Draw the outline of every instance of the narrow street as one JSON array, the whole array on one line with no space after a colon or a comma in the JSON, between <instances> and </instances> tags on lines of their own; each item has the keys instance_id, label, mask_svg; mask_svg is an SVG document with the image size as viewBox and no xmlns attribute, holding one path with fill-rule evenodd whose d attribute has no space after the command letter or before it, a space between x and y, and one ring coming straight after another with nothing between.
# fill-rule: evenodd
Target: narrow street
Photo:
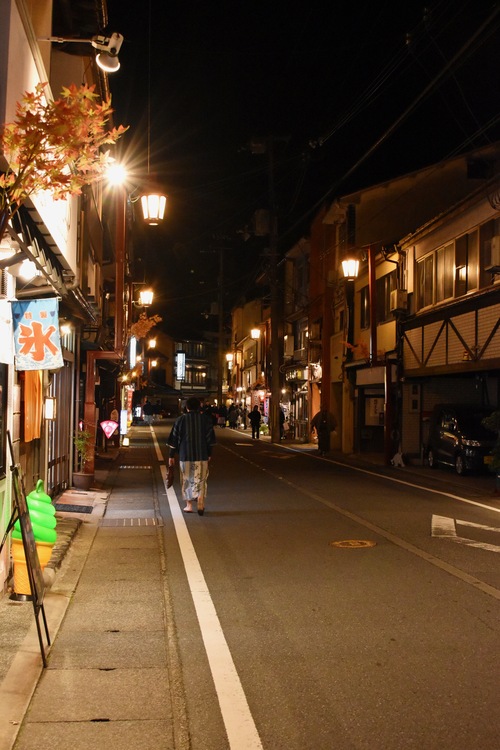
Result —
<instances>
[{"instance_id":1,"label":"narrow street","mask_svg":"<svg viewBox=\"0 0 500 750\"><path fill-rule=\"evenodd\" d=\"M293 750L323 750L359 748L455 748L497 748L500 725L497 709L500 578L500 502L471 477L464 479L463 499L444 471L432 476L436 491L423 490L400 470L385 478L376 471L359 470L224 429L218 430L205 516L183 514L178 483L160 498L167 554L167 573L176 628L189 726L193 750L243 749L257 747ZM157 443L164 447L167 429L154 427Z\"/></svg>"}]
</instances>

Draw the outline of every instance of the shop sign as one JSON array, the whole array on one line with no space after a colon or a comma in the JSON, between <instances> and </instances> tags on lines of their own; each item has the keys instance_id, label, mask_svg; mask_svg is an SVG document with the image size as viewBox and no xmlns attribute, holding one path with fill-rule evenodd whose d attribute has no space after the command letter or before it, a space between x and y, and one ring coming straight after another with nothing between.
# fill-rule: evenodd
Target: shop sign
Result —
<instances>
[{"instance_id":1,"label":"shop sign","mask_svg":"<svg viewBox=\"0 0 500 750\"><path fill-rule=\"evenodd\" d=\"M308 368L296 368L286 372L285 380L290 381L304 381L308 380L309 372Z\"/></svg>"},{"instance_id":2,"label":"shop sign","mask_svg":"<svg viewBox=\"0 0 500 750\"><path fill-rule=\"evenodd\" d=\"M58 307L58 300L53 298L12 301L12 310L15 358L15 367L17 371L38 370L55 370L63 367L63 360L60 342Z\"/></svg>"},{"instance_id":3,"label":"shop sign","mask_svg":"<svg viewBox=\"0 0 500 750\"><path fill-rule=\"evenodd\" d=\"M176 381L182 381L185 379L186 369L186 353L183 351L177 351L176 360Z\"/></svg>"},{"instance_id":4,"label":"shop sign","mask_svg":"<svg viewBox=\"0 0 500 750\"><path fill-rule=\"evenodd\" d=\"M105 420L100 423L100 425L106 437L106 438L110 439L115 432L119 426L118 422L111 420Z\"/></svg>"}]
</instances>

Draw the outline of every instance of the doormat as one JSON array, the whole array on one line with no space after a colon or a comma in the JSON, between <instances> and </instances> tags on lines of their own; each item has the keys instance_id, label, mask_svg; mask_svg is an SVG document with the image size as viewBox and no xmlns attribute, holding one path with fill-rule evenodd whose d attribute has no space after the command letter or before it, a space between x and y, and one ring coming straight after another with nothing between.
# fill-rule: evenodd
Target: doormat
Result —
<instances>
[{"instance_id":1,"label":"doormat","mask_svg":"<svg viewBox=\"0 0 500 750\"><path fill-rule=\"evenodd\" d=\"M68 504L66 503L56 503L55 506L56 511L64 512L81 513L90 514L93 510L93 506Z\"/></svg>"}]
</instances>

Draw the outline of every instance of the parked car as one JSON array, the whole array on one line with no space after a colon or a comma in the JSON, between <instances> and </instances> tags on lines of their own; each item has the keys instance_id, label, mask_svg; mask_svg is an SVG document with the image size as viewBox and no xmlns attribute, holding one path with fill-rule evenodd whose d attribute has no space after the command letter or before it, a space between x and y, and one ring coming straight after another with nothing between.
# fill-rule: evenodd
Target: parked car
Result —
<instances>
[{"instance_id":1,"label":"parked car","mask_svg":"<svg viewBox=\"0 0 500 750\"><path fill-rule=\"evenodd\" d=\"M491 453L495 443L495 437L493 433L482 426L482 420L491 413L493 409L464 404L440 404L435 407L430 420L428 440L425 450L429 466L433 468L440 464L452 466L459 475L469 472L479 472L488 466L492 459Z\"/></svg>"}]
</instances>

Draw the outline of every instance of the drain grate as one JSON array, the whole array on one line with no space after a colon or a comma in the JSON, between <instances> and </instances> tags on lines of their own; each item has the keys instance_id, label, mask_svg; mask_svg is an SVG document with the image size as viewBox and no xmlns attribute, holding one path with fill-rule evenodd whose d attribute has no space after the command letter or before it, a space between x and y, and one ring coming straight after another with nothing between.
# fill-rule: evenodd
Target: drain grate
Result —
<instances>
[{"instance_id":1,"label":"drain grate","mask_svg":"<svg viewBox=\"0 0 500 750\"><path fill-rule=\"evenodd\" d=\"M164 526L163 518L150 518L104 518L99 522L99 526L104 527L122 527L145 526Z\"/></svg>"},{"instance_id":2,"label":"drain grate","mask_svg":"<svg viewBox=\"0 0 500 750\"><path fill-rule=\"evenodd\" d=\"M153 466L149 465L120 465L119 468L121 470L126 470L131 469L138 470L136 469L147 470L151 470Z\"/></svg>"},{"instance_id":3,"label":"drain grate","mask_svg":"<svg viewBox=\"0 0 500 750\"><path fill-rule=\"evenodd\" d=\"M63 503L55 503L54 507L56 511L63 512L67 512L87 514L91 514L93 510L93 506L82 505Z\"/></svg>"}]
</instances>

